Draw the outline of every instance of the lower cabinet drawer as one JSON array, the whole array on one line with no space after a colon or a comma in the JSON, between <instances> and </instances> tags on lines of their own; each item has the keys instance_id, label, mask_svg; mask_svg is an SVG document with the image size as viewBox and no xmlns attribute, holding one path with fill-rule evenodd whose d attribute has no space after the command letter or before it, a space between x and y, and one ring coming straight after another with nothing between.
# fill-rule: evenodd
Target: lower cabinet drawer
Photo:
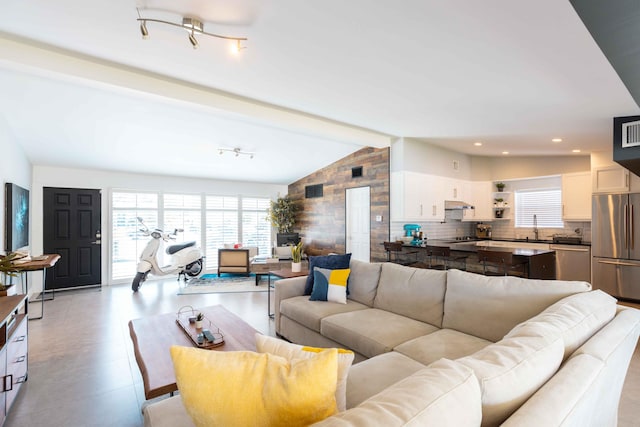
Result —
<instances>
[{"instance_id":1,"label":"lower cabinet drawer","mask_svg":"<svg viewBox=\"0 0 640 427\"><path fill-rule=\"evenodd\" d=\"M6 361L6 371L7 377L5 381L5 386L8 391L6 393L6 408L10 408L20 388L27 378L28 362L28 347L27 324L27 319L25 318L11 336L7 344Z\"/></svg>"}]
</instances>

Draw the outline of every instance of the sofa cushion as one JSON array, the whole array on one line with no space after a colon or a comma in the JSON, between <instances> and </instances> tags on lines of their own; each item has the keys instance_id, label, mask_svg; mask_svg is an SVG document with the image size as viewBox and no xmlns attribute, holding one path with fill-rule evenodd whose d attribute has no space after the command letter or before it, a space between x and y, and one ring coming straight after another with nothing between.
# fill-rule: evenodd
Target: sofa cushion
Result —
<instances>
[{"instance_id":1,"label":"sofa cushion","mask_svg":"<svg viewBox=\"0 0 640 427\"><path fill-rule=\"evenodd\" d=\"M347 304L341 304L332 302L314 301L309 301L309 296L299 296L288 298L281 301L280 306L280 314L294 320L299 323L316 332L320 332L320 321L326 317L338 313L368 309L369 307L354 301L347 300Z\"/></svg>"},{"instance_id":2,"label":"sofa cushion","mask_svg":"<svg viewBox=\"0 0 640 427\"><path fill-rule=\"evenodd\" d=\"M401 380L426 367L427 366L399 353L392 351L363 361L352 366L347 377L347 382L346 405L349 409L357 406L369 398Z\"/></svg>"},{"instance_id":3,"label":"sofa cushion","mask_svg":"<svg viewBox=\"0 0 640 427\"><path fill-rule=\"evenodd\" d=\"M236 426L266 426L307 425L321 420L336 413L337 349L327 349L308 359L296 359L290 362L282 357L246 351L219 352L178 346L172 346L170 350L174 366L178 388L184 405L195 425L199 427L218 425L231 427Z\"/></svg>"},{"instance_id":4,"label":"sofa cushion","mask_svg":"<svg viewBox=\"0 0 640 427\"><path fill-rule=\"evenodd\" d=\"M449 328L495 342L501 339L518 324L538 314L551 305L563 298L576 293L590 291L592 286L587 282L571 281L545 280L524 279L510 276L492 277L455 270L447 270L447 289L444 306L443 328Z\"/></svg>"},{"instance_id":5,"label":"sofa cushion","mask_svg":"<svg viewBox=\"0 0 640 427\"><path fill-rule=\"evenodd\" d=\"M337 314L326 317L321 320L320 333L328 338L340 343L367 357L372 357L390 351L399 344L406 341L439 330L434 326L383 310L366 309Z\"/></svg>"},{"instance_id":6,"label":"sofa cushion","mask_svg":"<svg viewBox=\"0 0 640 427\"><path fill-rule=\"evenodd\" d=\"M339 255L314 256L309 257L309 274L305 286L305 295L311 295L313 289L314 277L313 272L315 267L334 269L348 269L350 264L351 253L347 254Z\"/></svg>"},{"instance_id":7,"label":"sofa cushion","mask_svg":"<svg viewBox=\"0 0 640 427\"><path fill-rule=\"evenodd\" d=\"M313 425L317 427L361 427L380 426L391 427L402 426L475 427L479 425L482 416L478 383L472 371L453 361L443 359L407 377L367 400L357 407L335 415Z\"/></svg>"},{"instance_id":8,"label":"sofa cushion","mask_svg":"<svg viewBox=\"0 0 640 427\"><path fill-rule=\"evenodd\" d=\"M346 304L347 294L347 282L350 273L350 269L334 269L334 270L315 267L313 272L314 276L314 283L312 292L309 299L312 301L328 301Z\"/></svg>"},{"instance_id":9,"label":"sofa cushion","mask_svg":"<svg viewBox=\"0 0 640 427\"><path fill-rule=\"evenodd\" d=\"M599 290L584 292L566 297L552 305L536 316L518 325L507 334L505 338L516 335L526 329L543 329L556 328L563 338L565 347L564 360L590 338L597 331L614 317L616 313L616 299Z\"/></svg>"},{"instance_id":10,"label":"sofa cushion","mask_svg":"<svg viewBox=\"0 0 640 427\"><path fill-rule=\"evenodd\" d=\"M351 272L348 284L348 298L372 308L374 299L376 295L379 280L380 276L382 263L370 263L352 259L350 265Z\"/></svg>"},{"instance_id":11,"label":"sofa cushion","mask_svg":"<svg viewBox=\"0 0 640 427\"><path fill-rule=\"evenodd\" d=\"M437 326L441 328L447 276L445 271L414 268L391 263L383 263L382 270L376 296L374 302L374 308L388 311Z\"/></svg>"},{"instance_id":12,"label":"sofa cushion","mask_svg":"<svg viewBox=\"0 0 640 427\"><path fill-rule=\"evenodd\" d=\"M425 365L432 363L441 358L456 359L470 355L483 348L493 343L487 340L453 330L449 329L441 329L430 334L419 337L401 344L393 349L394 351L401 353Z\"/></svg>"},{"instance_id":13,"label":"sofa cushion","mask_svg":"<svg viewBox=\"0 0 640 427\"><path fill-rule=\"evenodd\" d=\"M501 340L488 346L469 356L456 360L460 363L472 369L479 381L482 395L482 427L497 426L505 420L546 382L556 372L562 361L564 350L564 345L562 339L558 334L542 337L523 334Z\"/></svg>"},{"instance_id":14,"label":"sofa cushion","mask_svg":"<svg viewBox=\"0 0 640 427\"><path fill-rule=\"evenodd\" d=\"M313 359L317 353L325 349L315 347L309 347L291 343L280 339L256 333L256 348L259 353L268 353L285 358L290 362L294 359ZM338 407L338 411L344 411L347 407L347 376L352 363L354 355L353 351L340 348L338 349L338 381L336 385L336 404Z\"/></svg>"}]
</instances>

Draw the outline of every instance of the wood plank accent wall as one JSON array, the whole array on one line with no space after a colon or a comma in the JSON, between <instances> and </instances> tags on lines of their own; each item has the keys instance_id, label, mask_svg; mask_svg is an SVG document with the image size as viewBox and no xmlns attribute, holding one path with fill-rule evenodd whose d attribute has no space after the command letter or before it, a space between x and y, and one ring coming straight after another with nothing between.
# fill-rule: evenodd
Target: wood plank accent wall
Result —
<instances>
[{"instance_id":1,"label":"wood plank accent wall","mask_svg":"<svg viewBox=\"0 0 640 427\"><path fill-rule=\"evenodd\" d=\"M295 230L302 238L305 252L309 255L324 255L332 252L345 254L346 238L345 198L347 189L370 186L371 214L370 221L371 227L371 261L386 261L386 255L382 242L389 240L390 226L389 218L390 210L390 156L389 148L378 149L366 147L288 186L288 194L301 208L297 216ZM324 184L323 197L305 199L305 186ZM363 172L361 177L352 178L352 168L362 166ZM375 221L377 215L383 217L381 222Z\"/></svg>"}]
</instances>

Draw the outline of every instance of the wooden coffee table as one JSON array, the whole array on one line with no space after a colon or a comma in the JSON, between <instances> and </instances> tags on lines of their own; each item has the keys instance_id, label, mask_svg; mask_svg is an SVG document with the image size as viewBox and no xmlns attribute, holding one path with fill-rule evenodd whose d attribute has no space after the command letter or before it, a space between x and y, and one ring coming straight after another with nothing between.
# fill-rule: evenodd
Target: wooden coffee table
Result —
<instances>
[{"instance_id":1,"label":"wooden coffee table","mask_svg":"<svg viewBox=\"0 0 640 427\"><path fill-rule=\"evenodd\" d=\"M150 399L177 391L177 387L173 365L169 350L172 345L178 345L194 347L192 342L176 322L176 313L170 313L131 320L129 324L130 335L133 342L135 356L143 379L145 398ZM208 351L236 351L243 350L256 351L255 336L256 330L239 317L225 309L222 305L217 305L196 309L204 314L206 318L218 327L224 335L224 344Z\"/></svg>"}]
</instances>

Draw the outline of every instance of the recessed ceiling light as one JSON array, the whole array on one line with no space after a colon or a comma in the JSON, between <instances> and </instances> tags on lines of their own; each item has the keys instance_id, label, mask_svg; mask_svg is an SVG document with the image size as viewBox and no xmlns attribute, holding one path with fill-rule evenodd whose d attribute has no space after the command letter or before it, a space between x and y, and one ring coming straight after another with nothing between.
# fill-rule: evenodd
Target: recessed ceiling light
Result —
<instances>
[{"instance_id":1,"label":"recessed ceiling light","mask_svg":"<svg viewBox=\"0 0 640 427\"><path fill-rule=\"evenodd\" d=\"M582 151L579 149L575 149L571 151L574 153L579 153Z\"/></svg>"},{"instance_id":2,"label":"recessed ceiling light","mask_svg":"<svg viewBox=\"0 0 640 427\"><path fill-rule=\"evenodd\" d=\"M509 153L509 151L503 151L502 154L504 155L508 155Z\"/></svg>"},{"instance_id":3,"label":"recessed ceiling light","mask_svg":"<svg viewBox=\"0 0 640 427\"><path fill-rule=\"evenodd\" d=\"M476 142L475 141L474 146L481 146L483 145L482 142Z\"/></svg>"},{"instance_id":4,"label":"recessed ceiling light","mask_svg":"<svg viewBox=\"0 0 640 427\"><path fill-rule=\"evenodd\" d=\"M557 143L562 142L562 139L560 138L554 138L553 137L552 142Z\"/></svg>"}]
</instances>

